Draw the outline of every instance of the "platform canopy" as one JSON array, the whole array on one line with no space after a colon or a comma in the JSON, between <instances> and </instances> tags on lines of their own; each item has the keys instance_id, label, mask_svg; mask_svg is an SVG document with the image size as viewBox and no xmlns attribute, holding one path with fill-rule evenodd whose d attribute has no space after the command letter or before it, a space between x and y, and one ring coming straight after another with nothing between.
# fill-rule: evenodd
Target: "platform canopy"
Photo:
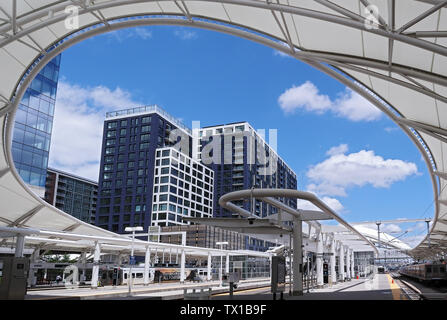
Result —
<instances>
[{"instance_id":1,"label":"platform canopy","mask_svg":"<svg viewBox=\"0 0 447 320\"><path fill-rule=\"evenodd\" d=\"M380 240L377 231L373 229L365 226L361 226L355 226L355 228L369 239L375 243L377 243L380 241L380 247L391 247L403 252L407 252L411 250L411 247L396 237L384 232L380 232Z\"/></svg>"},{"instance_id":2,"label":"platform canopy","mask_svg":"<svg viewBox=\"0 0 447 320\"><path fill-rule=\"evenodd\" d=\"M295 57L328 74L365 97L396 122L420 150L429 168L434 192L434 221L429 235L412 252L415 256L422 257L446 251L447 242L447 98L447 2L439 0L279 0L274 1L254 0L162 0L158 1L136 0L5 0L0 3L0 127L2 133L0 157L0 225L28 226L56 230L74 230L78 233L93 234L111 234L80 222L45 204L30 192L20 179L13 165L10 150L11 130L14 112L26 86L43 66L59 53L74 44L95 35L127 27L147 25L169 25L197 27L231 34L264 44Z\"/></svg>"}]
</instances>

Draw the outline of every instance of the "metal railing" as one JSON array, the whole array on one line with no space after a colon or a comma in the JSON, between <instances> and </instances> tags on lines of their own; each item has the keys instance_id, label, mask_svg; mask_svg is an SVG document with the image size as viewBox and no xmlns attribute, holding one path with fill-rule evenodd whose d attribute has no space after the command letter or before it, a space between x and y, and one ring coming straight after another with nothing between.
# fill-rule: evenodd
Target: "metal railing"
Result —
<instances>
[{"instance_id":1,"label":"metal railing","mask_svg":"<svg viewBox=\"0 0 447 320\"><path fill-rule=\"evenodd\" d=\"M149 105L147 106L143 106L116 111L108 112L106 114L106 119L109 118L119 117L129 115L145 113L158 113L178 127L186 131L192 135L192 130L189 128L178 119L174 117L168 113L163 109L157 105Z\"/></svg>"}]
</instances>

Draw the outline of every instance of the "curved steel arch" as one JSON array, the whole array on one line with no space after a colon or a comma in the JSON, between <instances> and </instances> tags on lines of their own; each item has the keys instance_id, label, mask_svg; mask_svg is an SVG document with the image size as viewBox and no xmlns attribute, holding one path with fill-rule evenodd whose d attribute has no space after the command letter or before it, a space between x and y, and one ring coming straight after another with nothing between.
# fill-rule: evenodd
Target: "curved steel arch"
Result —
<instances>
[{"instance_id":1,"label":"curved steel arch","mask_svg":"<svg viewBox=\"0 0 447 320\"><path fill-rule=\"evenodd\" d=\"M232 201L251 198L251 197L263 200L275 206L275 201L281 208L283 204L270 198L273 197L281 197L306 200L310 202L341 224L348 230L356 235L370 246L377 255L378 251L374 244L355 228L350 225L333 210L312 193L289 189L250 189L248 190L243 190L231 192L224 195L219 199L219 205L222 207L240 214L240 215L249 217L253 215L232 203ZM284 210L296 217L301 217L300 210L296 210L292 208L285 208Z\"/></svg>"},{"instance_id":2,"label":"curved steel arch","mask_svg":"<svg viewBox=\"0 0 447 320\"><path fill-rule=\"evenodd\" d=\"M291 55L337 79L366 98L383 111L403 129L421 151L430 170L435 200L435 222L432 227L430 236L436 232L445 232L443 216L446 210L447 191L445 193L447 163L442 154L444 150L444 132L447 128L439 114L446 100L446 72L433 62L437 59L446 59L447 49L442 44L444 33L440 30L441 14L446 12L443 5L422 4L418 1L407 1L409 15L393 6L388 7L388 24L382 16L378 16L378 27L371 29L366 27L362 9L370 3L366 0L358 1L358 12L352 9L349 0L338 5L326 0L305 1L299 0L291 1L292 5L278 4L254 0L192 1L105 0L98 2L81 4L79 13L81 18L86 20L81 27L73 32L62 32L59 25L68 15L63 12L68 4L80 4L80 1L55 1L41 8L17 7L17 2L13 0L12 8L4 3L0 7L0 39L0 62L5 63L11 59L5 56L5 52L20 65L17 70L24 70L18 75L16 71L12 79L5 79L5 75L0 75L0 116L12 118L17 104L26 86L45 63L65 48L91 35L135 25L163 24L193 26L228 33L261 43ZM335 30L361 32L363 56L359 56L347 49L328 45L326 50L318 49L319 45L298 37L314 31L307 28L297 29L296 24L306 19L316 20L322 23L330 22ZM423 117L414 119L406 117L419 106L408 108L394 97L387 98L385 90L374 88L379 78L398 92L402 87L433 100L424 100L435 104L439 116L429 123ZM24 192L26 188L14 168L10 152L11 121L8 121L8 129L2 140L4 154L7 155L7 163L0 162L0 188L10 174L19 185L18 192ZM369 34L388 40L387 59L376 56L365 48L364 38ZM407 44L413 53L429 53L433 58L431 70L420 59L415 59L407 62L395 52L399 43ZM414 254L446 251L446 238L437 239L437 248L424 249L424 242L415 249ZM434 14L438 14L437 30L420 30L415 27ZM400 29L395 26L396 17L406 22ZM247 10L242 18L238 16L235 8ZM165 16L157 20L148 16L156 14ZM371 3L383 7L383 1L376 0ZM436 37L434 41L422 40L420 37ZM395 108L398 115L385 105L384 101ZM138 24L135 16L145 15ZM426 153L427 149L435 152L434 156ZM0 215L0 222L10 221ZM20 83L20 74L27 77ZM40 199L32 197L41 205ZM84 28L92 29L81 33ZM129 11L124 15L120 10ZM62 212L52 209L62 216ZM127 21L121 20L134 16ZM358 45L353 39L352 44Z\"/></svg>"}]
</instances>

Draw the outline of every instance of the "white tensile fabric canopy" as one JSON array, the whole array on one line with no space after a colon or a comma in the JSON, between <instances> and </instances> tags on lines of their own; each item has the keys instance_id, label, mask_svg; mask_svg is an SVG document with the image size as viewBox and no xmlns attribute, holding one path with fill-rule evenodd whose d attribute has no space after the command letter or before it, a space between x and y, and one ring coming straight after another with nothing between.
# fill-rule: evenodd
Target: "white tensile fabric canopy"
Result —
<instances>
[{"instance_id":1,"label":"white tensile fabric canopy","mask_svg":"<svg viewBox=\"0 0 447 320\"><path fill-rule=\"evenodd\" d=\"M447 2L439 0L279 0L275 1L247 0L158 1L136 0L8 0L0 2L0 125L2 133L0 159L0 226L28 226L45 229L75 231L79 233L112 236L109 232L84 224L54 208L46 205L29 191L19 177L13 165L10 151L11 129L15 109L27 84L50 59L75 43L94 35L122 28L141 25L173 25L198 27L232 34L270 46L293 56L334 77L372 102L400 126L414 142L421 152L429 168L434 190L434 221L430 234L412 253L415 257L423 257L446 251L447 236L447 107ZM77 12L79 19L72 15Z\"/></svg>"}]
</instances>

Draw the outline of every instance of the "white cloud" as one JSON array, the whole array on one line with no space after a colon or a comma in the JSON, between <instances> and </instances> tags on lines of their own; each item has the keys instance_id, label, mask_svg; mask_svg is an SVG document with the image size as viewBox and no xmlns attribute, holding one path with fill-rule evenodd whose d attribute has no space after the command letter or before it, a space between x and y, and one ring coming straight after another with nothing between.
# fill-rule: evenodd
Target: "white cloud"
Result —
<instances>
[{"instance_id":1,"label":"white cloud","mask_svg":"<svg viewBox=\"0 0 447 320\"><path fill-rule=\"evenodd\" d=\"M323 203L324 202L332 209L336 212L339 213L345 210L344 209L344 208L340 201L338 199L325 196L322 199Z\"/></svg>"},{"instance_id":2,"label":"white cloud","mask_svg":"<svg viewBox=\"0 0 447 320\"><path fill-rule=\"evenodd\" d=\"M394 224L390 223L391 224L385 224L381 227L381 231L387 233L401 233L403 232L401 228L398 224Z\"/></svg>"},{"instance_id":3,"label":"white cloud","mask_svg":"<svg viewBox=\"0 0 447 320\"><path fill-rule=\"evenodd\" d=\"M292 113L298 109L302 109L319 114L329 111L340 117L346 118L352 121L371 121L380 119L382 112L361 96L352 90L348 88L343 92L338 93L338 98L332 101L328 95L321 94L316 86L311 81L307 81L299 86L294 86L288 89L279 96L278 102L283 111L287 113Z\"/></svg>"},{"instance_id":4,"label":"white cloud","mask_svg":"<svg viewBox=\"0 0 447 320\"><path fill-rule=\"evenodd\" d=\"M283 57L286 58L291 58L291 56L290 55L278 50L274 49L273 52L274 55L277 56Z\"/></svg>"},{"instance_id":5,"label":"white cloud","mask_svg":"<svg viewBox=\"0 0 447 320\"><path fill-rule=\"evenodd\" d=\"M414 236L411 236L399 239L403 242L407 244L411 247L413 248L417 246L425 237L427 235L418 235Z\"/></svg>"},{"instance_id":6,"label":"white cloud","mask_svg":"<svg viewBox=\"0 0 447 320\"><path fill-rule=\"evenodd\" d=\"M325 196L319 198L328 206L337 213L340 213L344 211L344 208L340 201L337 199ZM311 203L311 202L303 200L298 200L298 209L305 210L314 210L321 211L321 209Z\"/></svg>"},{"instance_id":7,"label":"white cloud","mask_svg":"<svg viewBox=\"0 0 447 320\"><path fill-rule=\"evenodd\" d=\"M273 54L276 56L278 56L286 58L292 58L292 56L290 56L290 55L276 49L273 49ZM278 43L285 47L290 49L289 45L287 44L289 43L282 42Z\"/></svg>"},{"instance_id":8,"label":"white cloud","mask_svg":"<svg viewBox=\"0 0 447 320\"><path fill-rule=\"evenodd\" d=\"M396 127L387 127L383 129L385 130L385 131L389 133L396 131L400 128Z\"/></svg>"},{"instance_id":9,"label":"white cloud","mask_svg":"<svg viewBox=\"0 0 447 320\"><path fill-rule=\"evenodd\" d=\"M103 86L88 88L74 85L62 80L58 85L57 101L56 102L49 162L50 166L87 178L94 180L98 179L102 140L103 124L105 117L105 113L113 110L129 108L140 104L132 100L129 92L123 90L118 87L113 90Z\"/></svg>"},{"instance_id":10,"label":"white cloud","mask_svg":"<svg viewBox=\"0 0 447 320\"><path fill-rule=\"evenodd\" d=\"M307 188L316 193L329 196L346 196L346 188L361 187L369 184L376 188L387 188L396 182L401 181L414 174L418 174L417 168L414 163L396 159L385 159L381 156L375 155L374 151L361 150L360 152L348 154L340 153L332 155L326 160L311 167L307 173L310 183Z\"/></svg>"},{"instance_id":11,"label":"white cloud","mask_svg":"<svg viewBox=\"0 0 447 320\"><path fill-rule=\"evenodd\" d=\"M298 87L294 86L287 90L279 97L278 101L281 107L286 113L290 113L294 111L299 108L303 108L308 111L314 111L318 113L322 113L331 107L331 103L330 99L327 95L323 95L319 94L318 89L313 83L308 81Z\"/></svg>"},{"instance_id":12,"label":"white cloud","mask_svg":"<svg viewBox=\"0 0 447 320\"><path fill-rule=\"evenodd\" d=\"M426 228L426 223L424 222L419 222L413 225L409 228L407 229L409 233L410 232L414 232L419 231L426 230L427 226ZM431 225L431 222L430 223Z\"/></svg>"},{"instance_id":13,"label":"white cloud","mask_svg":"<svg viewBox=\"0 0 447 320\"><path fill-rule=\"evenodd\" d=\"M147 29L147 28L142 27L138 27L134 29L136 35L140 37L140 38L144 40L152 38L152 32Z\"/></svg>"},{"instance_id":14,"label":"white cloud","mask_svg":"<svg viewBox=\"0 0 447 320\"><path fill-rule=\"evenodd\" d=\"M147 28L149 27L137 27L135 28L131 28L118 30L110 32L105 34L107 37L115 40L121 43L127 39L133 39L138 38L144 40L146 40L152 38L152 32Z\"/></svg>"},{"instance_id":15,"label":"white cloud","mask_svg":"<svg viewBox=\"0 0 447 320\"><path fill-rule=\"evenodd\" d=\"M339 146L335 146L329 149L326 153L326 155L332 156L340 154L343 154L347 152L348 150L348 145L346 144L340 144Z\"/></svg>"},{"instance_id":16,"label":"white cloud","mask_svg":"<svg viewBox=\"0 0 447 320\"><path fill-rule=\"evenodd\" d=\"M192 40L197 38L198 36L196 32L194 31L182 28L174 31L174 35L183 40Z\"/></svg>"},{"instance_id":17,"label":"white cloud","mask_svg":"<svg viewBox=\"0 0 447 320\"><path fill-rule=\"evenodd\" d=\"M382 116L382 112L372 104L357 93L352 90L347 88L334 103L333 108L335 113L340 116L356 122L359 121L373 121L378 119Z\"/></svg>"}]
</instances>

